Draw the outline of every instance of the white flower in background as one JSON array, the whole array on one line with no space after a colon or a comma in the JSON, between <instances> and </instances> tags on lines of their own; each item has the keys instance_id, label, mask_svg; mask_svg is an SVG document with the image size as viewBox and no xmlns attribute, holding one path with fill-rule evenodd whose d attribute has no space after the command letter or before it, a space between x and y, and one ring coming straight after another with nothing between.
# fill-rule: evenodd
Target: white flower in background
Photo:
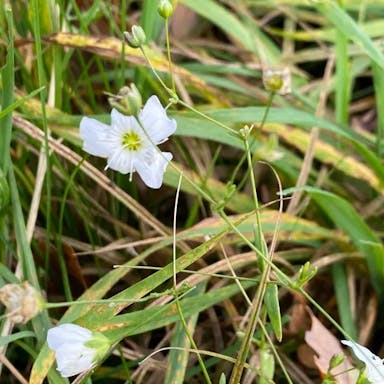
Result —
<instances>
[{"instance_id":1,"label":"white flower in background","mask_svg":"<svg viewBox=\"0 0 384 384\"><path fill-rule=\"evenodd\" d=\"M123 115L114 108L111 113L111 125L109 126L91 118L83 117L80 124L80 136L84 140L83 149L93 155L107 158L107 164L106 169L110 168L125 174L137 171L144 183L149 187L157 189L161 186L165 170L173 155L168 152L160 152L156 146L166 141L168 137L176 131L176 121L168 118L165 110L156 96L152 96L148 100L143 109L139 111L137 117Z\"/></svg>"},{"instance_id":2,"label":"white flower in background","mask_svg":"<svg viewBox=\"0 0 384 384\"><path fill-rule=\"evenodd\" d=\"M281 95L286 95L291 92L291 74L289 68L286 67L282 69L276 69L268 68L263 71L263 82L264 86L267 90L271 92L275 92Z\"/></svg>"},{"instance_id":3,"label":"white flower in background","mask_svg":"<svg viewBox=\"0 0 384 384\"><path fill-rule=\"evenodd\" d=\"M93 368L96 364L107 352L111 344L108 338L98 332L93 332L87 329L77 325L68 323L57 326L48 330L47 341L49 348L54 350L57 363L58 370L63 377L70 377Z\"/></svg>"},{"instance_id":4,"label":"white flower in background","mask_svg":"<svg viewBox=\"0 0 384 384\"><path fill-rule=\"evenodd\" d=\"M368 380L373 384L384 384L384 368L383 359L372 353L369 349L354 342L345 340L342 340L341 343L350 347L353 351L356 357L360 360L365 364L366 368L365 372Z\"/></svg>"}]
</instances>

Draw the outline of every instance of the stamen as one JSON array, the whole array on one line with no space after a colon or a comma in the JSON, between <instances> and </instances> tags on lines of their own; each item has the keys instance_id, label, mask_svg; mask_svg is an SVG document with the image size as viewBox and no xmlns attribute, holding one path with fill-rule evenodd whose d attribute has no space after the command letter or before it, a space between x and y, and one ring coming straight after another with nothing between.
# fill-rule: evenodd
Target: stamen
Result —
<instances>
[{"instance_id":1,"label":"stamen","mask_svg":"<svg viewBox=\"0 0 384 384\"><path fill-rule=\"evenodd\" d=\"M127 149L130 151L138 151L142 146L142 140L138 133L134 131L125 132L122 138L122 142L123 148Z\"/></svg>"},{"instance_id":2,"label":"stamen","mask_svg":"<svg viewBox=\"0 0 384 384\"><path fill-rule=\"evenodd\" d=\"M130 169L129 174L130 172L129 181L132 182L133 176L133 171L134 169L133 164L133 160L131 156L130 161Z\"/></svg>"}]
</instances>

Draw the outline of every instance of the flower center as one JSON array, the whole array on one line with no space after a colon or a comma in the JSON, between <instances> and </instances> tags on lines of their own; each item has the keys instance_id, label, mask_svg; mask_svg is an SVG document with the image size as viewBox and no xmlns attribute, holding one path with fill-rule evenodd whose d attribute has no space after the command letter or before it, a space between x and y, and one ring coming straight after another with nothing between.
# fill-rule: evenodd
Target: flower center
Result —
<instances>
[{"instance_id":1,"label":"flower center","mask_svg":"<svg viewBox=\"0 0 384 384\"><path fill-rule=\"evenodd\" d=\"M131 151L138 151L142 146L142 141L140 136L134 131L125 132L122 138L122 144L124 148L126 148Z\"/></svg>"}]
</instances>

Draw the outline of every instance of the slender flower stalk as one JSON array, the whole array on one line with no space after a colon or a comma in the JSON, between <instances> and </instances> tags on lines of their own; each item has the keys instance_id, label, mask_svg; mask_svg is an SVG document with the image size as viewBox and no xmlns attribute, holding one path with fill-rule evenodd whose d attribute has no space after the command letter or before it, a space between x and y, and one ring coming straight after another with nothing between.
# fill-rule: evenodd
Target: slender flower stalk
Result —
<instances>
[{"instance_id":1,"label":"slender flower stalk","mask_svg":"<svg viewBox=\"0 0 384 384\"><path fill-rule=\"evenodd\" d=\"M266 287L270 271L270 265L266 264L263 269L261 279L255 296L252 302L252 304L249 322L246 329L244 338L230 378L230 384L236 384L240 382L245 363L247 358L250 347L252 337L255 331L259 317L262 305ZM243 131L245 146L245 151L247 155L248 165L250 172L250 176L255 210L257 230L256 234L257 240L256 246L264 256L268 260L268 250L263 236L259 208L258 195L257 197L256 185L252 165L252 158L248 140L250 131L249 127L245 127Z\"/></svg>"}]
</instances>

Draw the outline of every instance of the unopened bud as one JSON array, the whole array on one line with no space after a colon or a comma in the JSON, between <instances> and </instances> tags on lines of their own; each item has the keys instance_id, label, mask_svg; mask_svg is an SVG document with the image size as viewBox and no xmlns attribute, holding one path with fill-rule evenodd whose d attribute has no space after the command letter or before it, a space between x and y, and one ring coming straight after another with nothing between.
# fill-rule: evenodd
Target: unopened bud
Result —
<instances>
[{"instance_id":1,"label":"unopened bud","mask_svg":"<svg viewBox=\"0 0 384 384\"><path fill-rule=\"evenodd\" d=\"M240 134L243 138L247 138L250 134L252 130L253 126L249 127L250 126L246 125L244 127L239 130Z\"/></svg>"},{"instance_id":2,"label":"unopened bud","mask_svg":"<svg viewBox=\"0 0 384 384\"><path fill-rule=\"evenodd\" d=\"M329 366L329 371L333 369L342 364L345 360L345 354L344 356L341 352L340 354L337 354L333 355L330 361Z\"/></svg>"},{"instance_id":3,"label":"unopened bud","mask_svg":"<svg viewBox=\"0 0 384 384\"><path fill-rule=\"evenodd\" d=\"M263 73L263 82L264 86L268 91L277 93L281 95L285 95L291 92L291 77L290 72L288 68L281 69L283 70L266 69Z\"/></svg>"},{"instance_id":4,"label":"unopened bud","mask_svg":"<svg viewBox=\"0 0 384 384\"><path fill-rule=\"evenodd\" d=\"M133 48L138 48L145 44L146 40L146 36L144 31L141 27L137 25L133 25L130 33L126 31L124 32L124 36L128 44Z\"/></svg>"},{"instance_id":5,"label":"unopened bud","mask_svg":"<svg viewBox=\"0 0 384 384\"><path fill-rule=\"evenodd\" d=\"M174 9L171 1L167 0L160 0L158 6L158 12L162 18L167 19L172 15Z\"/></svg>"},{"instance_id":6,"label":"unopened bud","mask_svg":"<svg viewBox=\"0 0 384 384\"><path fill-rule=\"evenodd\" d=\"M142 106L142 98L140 93L136 86L132 83L130 87L126 86L120 89L119 93L116 95L109 95L108 101L112 107L127 115L137 115Z\"/></svg>"},{"instance_id":7,"label":"unopened bud","mask_svg":"<svg viewBox=\"0 0 384 384\"><path fill-rule=\"evenodd\" d=\"M317 267L311 267L310 262L307 261L304 265L300 267L298 274L297 284L301 287L305 284L315 276L317 272Z\"/></svg>"},{"instance_id":8,"label":"unopened bud","mask_svg":"<svg viewBox=\"0 0 384 384\"><path fill-rule=\"evenodd\" d=\"M44 306L44 301L40 293L26 281L20 284L7 284L0 288L0 300L7 308L7 315L10 320L16 323L25 323L39 314L42 310Z\"/></svg>"}]
</instances>

